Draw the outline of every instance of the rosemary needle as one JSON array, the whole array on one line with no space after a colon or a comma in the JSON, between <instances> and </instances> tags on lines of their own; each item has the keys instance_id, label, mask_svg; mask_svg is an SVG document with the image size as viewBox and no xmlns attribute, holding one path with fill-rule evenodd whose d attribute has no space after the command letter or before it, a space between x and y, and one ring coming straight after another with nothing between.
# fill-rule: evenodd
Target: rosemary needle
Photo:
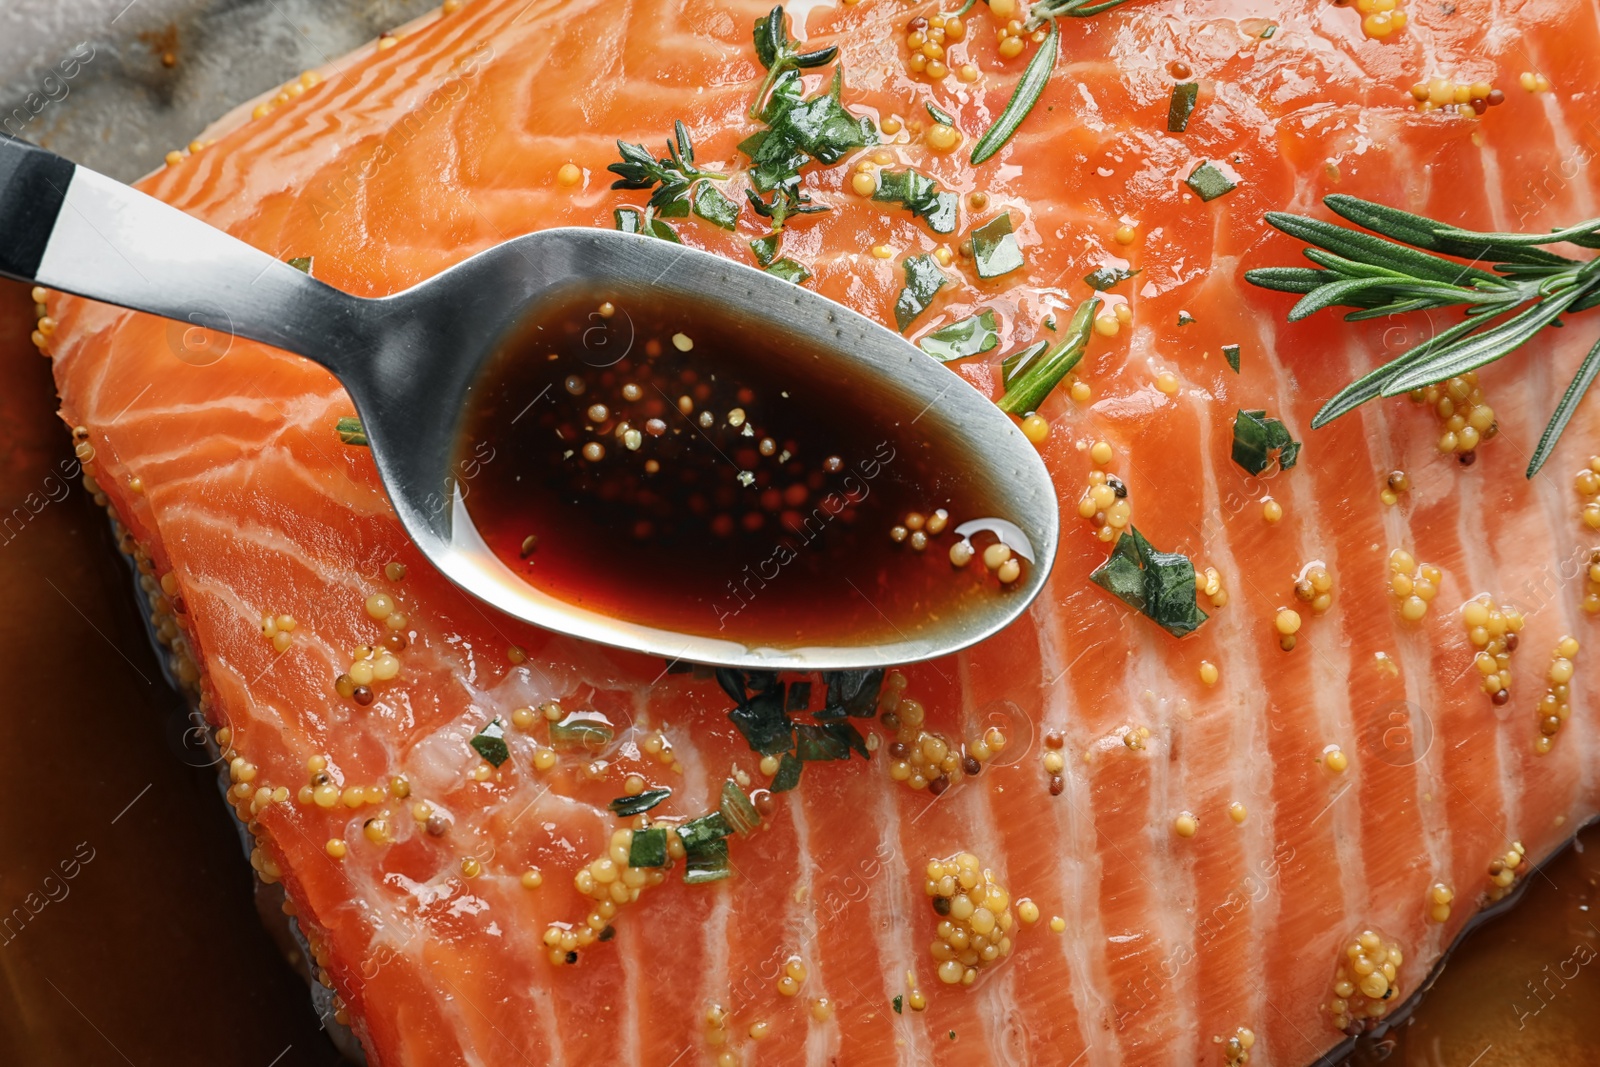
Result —
<instances>
[{"instance_id":1,"label":"rosemary needle","mask_svg":"<svg viewBox=\"0 0 1600 1067\"><path fill-rule=\"evenodd\" d=\"M1273 226L1312 245L1304 254L1318 267L1279 267L1247 271L1246 279L1259 287L1301 295L1288 317L1293 323L1332 306L1350 308L1346 321L1359 321L1439 308L1461 307L1464 317L1343 388L1311 420L1316 429L1374 398L1395 396L1460 375L1503 358L1566 316L1600 305L1600 257L1579 261L1540 247L1561 242L1600 249L1600 218L1543 234L1486 233L1456 228L1432 219L1350 196L1331 195L1323 201L1333 212L1371 232L1296 215L1269 212L1265 219ZM1529 479L1541 468L1600 369L1599 342L1588 353L1546 427L1527 469Z\"/></svg>"},{"instance_id":2,"label":"rosemary needle","mask_svg":"<svg viewBox=\"0 0 1600 1067\"><path fill-rule=\"evenodd\" d=\"M1054 69L1059 53L1059 38L1056 20L1057 16L1081 18L1097 15L1123 4L1128 0L1036 0L1028 9L1029 16L1024 29L1031 32L1048 23L1047 37L1027 66L1001 114L974 146L971 161L975 166L989 159L1005 145L1037 102ZM969 1L960 11L965 13L972 5Z\"/></svg>"}]
</instances>

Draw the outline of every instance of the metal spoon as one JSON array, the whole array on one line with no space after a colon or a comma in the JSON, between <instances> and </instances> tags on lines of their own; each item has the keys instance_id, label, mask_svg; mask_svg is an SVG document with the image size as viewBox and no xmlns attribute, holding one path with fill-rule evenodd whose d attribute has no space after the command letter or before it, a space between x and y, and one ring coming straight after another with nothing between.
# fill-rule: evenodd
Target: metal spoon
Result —
<instances>
[{"instance_id":1,"label":"metal spoon","mask_svg":"<svg viewBox=\"0 0 1600 1067\"><path fill-rule=\"evenodd\" d=\"M0 135L0 274L264 343L309 358L337 376L356 405L380 476L404 529L433 564L462 589L510 615L558 632L676 660L742 668L801 670L867 668L918 661L964 648L1000 630L1026 608L1047 581L1058 538L1058 503L1046 467L1012 421L950 370L890 331L814 292L723 258L652 237L586 228L547 229L503 242L407 290L375 300L351 296L168 205L30 144ZM1010 547L1033 560L1015 589L890 643L773 648L749 646L727 638L678 633L589 611L548 595L523 581L482 546L452 475L454 449L469 391L499 344L548 295L585 283L623 294L666 296L686 307L754 317L803 339L843 376L865 372L881 383L890 409L923 413L932 432L951 435L964 447L1027 544Z\"/></svg>"}]
</instances>

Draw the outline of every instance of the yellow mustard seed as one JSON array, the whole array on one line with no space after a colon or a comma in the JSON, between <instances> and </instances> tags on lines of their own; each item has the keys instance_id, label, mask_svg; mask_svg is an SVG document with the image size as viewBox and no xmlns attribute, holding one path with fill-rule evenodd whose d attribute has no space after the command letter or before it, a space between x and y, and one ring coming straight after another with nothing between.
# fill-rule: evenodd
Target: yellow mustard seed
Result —
<instances>
[{"instance_id":1,"label":"yellow mustard seed","mask_svg":"<svg viewBox=\"0 0 1600 1067\"><path fill-rule=\"evenodd\" d=\"M937 123L930 127L925 136L927 143L933 151L942 153L951 151L958 146L961 140L961 134L952 127L941 123Z\"/></svg>"}]
</instances>

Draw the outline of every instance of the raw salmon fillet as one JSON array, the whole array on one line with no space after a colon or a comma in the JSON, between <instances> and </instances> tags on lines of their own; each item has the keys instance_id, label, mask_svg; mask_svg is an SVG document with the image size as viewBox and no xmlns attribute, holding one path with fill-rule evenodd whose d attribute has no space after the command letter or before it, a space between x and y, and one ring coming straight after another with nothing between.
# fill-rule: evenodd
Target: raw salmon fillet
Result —
<instances>
[{"instance_id":1,"label":"raw salmon fillet","mask_svg":"<svg viewBox=\"0 0 1600 1067\"><path fill-rule=\"evenodd\" d=\"M792 222L783 250L815 272L807 285L890 326L907 255L957 245L1002 207L1015 218L1026 269L985 283L963 257L912 336L990 306L1001 323L1001 347L958 366L975 390L998 394L999 361L1091 295L1083 276L1120 261L1143 272L1105 295L1128 321L1093 340L1077 375L1091 395L1051 394L1041 451L1059 486L1065 536L1048 588L1022 620L966 654L904 668L905 689L932 733L970 745L992 726L1006 738L981 771L935 797L890 778L892 729L863 720L879 746L871 761L809 763L799 789L774 796L761 829L730 841L732 878L693 886L671 869L569 962L551 962L550 924L582 924L592 902L574 883L626 823L605 808L631 774L674 791L650 818L689 818L713 808L727 778L767 785L716 680L535 629L477 606L431 570L402 535L366 453L334 433L352 405L325 371L281 352L61 295L46 300L63 415L143 571L177 672L197 695L233 768L230 799L255 836L257 871L278 881L371 1064L441 1064L1182 1064L1238 1062L1243 1027L1252 1064L1305 1065L1338 1046L1335 972L1363 930L1399 950L1392 1004L1413 992L1469 918L1528 870L1596 812L1597 725L1583 650L1570 683L1570 717L1541 756L1539 703L1562 638L1591 639L1583 606L1592 533L1573 479L1600 449L1595 401L1583 405L1544 475L1525 481L1525 461L1590 337L1583 317L1480 373L1499 431L1467 466L1438 451L1440 417L1406 398L1375 402L1317 432L1308 423L1327 396L1419 336L1422 317L1346 326L1329 315L1287 326L1289 298L1245 285L1245 268L1298 262L1300 245L1262 223L1268 209L1327 216L1319 197L1345 192L1482 230L1547 229L1597 215L1591 92L1600 79L1595 7L1553 1L1404 3L1410 24L1384 41L1366 39L1354 6L1143 0L1062 25L1062 58L1038 105L999 156L974 169L969 147L1002 108L1027 59L999 55L994 16L979 4L952 59L981 73L932 85L907 73L906 21L934 5L793 3L807 41L840 44L847 106L901 132L804 179L831 211ZM477 0L416 23L231 117L141 188L356 295L387 295L514 235L554 225L612 226L612 209L644 199L609 187L618 138L658 149L681 118L702 161L735 171L760 70L750 38L761 2ZM1193 637L1178 641L1088 580L1109 549L1077 509L1094 469L1120 477L1140 533L1217 571L1227 601ZM940 981L926 868L967 852L1009 896L1013 951L961 986ZM852 193L849 175L880 151L963 195L959 230L941 238L905 211ZM1482 594L1522 613L1507 704L1485 695L1462 607ZM515 710L550 702L605 714L618 732L602 759L563 757L541 771L549 724L513 725ZM380 593L407 619L399 672L363 707L333 689L355 649L396 633L365 608ZM1295 469L1252 479L1230 461L1233 415L1264 408L1306 445ZM1436 77L1494 84L1507 99L1480 119L1416 108L1411 85ZM1403 619L1390 582L1394 550L1440 571L1423 618ZM760 223L746 206L737 235L679 219L684 241L746 262ZM1203 91L1185 134L1165 131L1174 61L1189 66ZM1181 181L1205 158L1238 175L1234 192L1203 203ZM493 717L506 724L510 760L493 772L468 742ZM944 155L926 144L928 102L953 115L967 141ZM1332 577L1332 607L1319 616L1293 590L1313 562ZM1290 606L1304 617L1293 651L1282 650L1274 618ZM1395 469L1411 486L1387 506L1379 495ZM283 614L295 628L275 644L261 620Z\"/></svg>"}]
</instances>

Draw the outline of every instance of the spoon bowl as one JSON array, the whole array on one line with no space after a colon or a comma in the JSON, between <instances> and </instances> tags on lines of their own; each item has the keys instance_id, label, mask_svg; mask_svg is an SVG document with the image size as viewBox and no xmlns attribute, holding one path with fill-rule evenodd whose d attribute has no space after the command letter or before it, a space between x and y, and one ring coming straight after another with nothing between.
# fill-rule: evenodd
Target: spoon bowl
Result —
<instances>
[{"instance_id":1,"label":"spoon bowl","mask_svg":"<svg viewBox=\"0 0 1600 1067\"><path fill-rule=\"evenodd\" d=\"M404 530L436 567L465 591L508 614L557 632L675 660L752 669L853 669L914 662L959 650L998 631L1026 609L1048 578L1058 539L1058 506L1052 482L1037 452L1011 420L952 371L888 329L816 293L745 265L657 238L598 229L556 228L520 236L478 254L409 289L375 300L348 295L155 199L20 141L0 139L0 274L266 343L309 358L336 374L354 402L379 473ZM873 406L916 430L955 441L1027 545L1012 546L1033 561L1012 589L893 640L771 647L650 626L561 600L527 583L487 549L463 504L471 477L456 461L466 415L488 362L541 307L579 292L605 292L608 299L650 298L787 332L817 354L822 375L869 385ZM620 359L626 350L597 352L596 360Z\"/></svg>"}]
</instances>

